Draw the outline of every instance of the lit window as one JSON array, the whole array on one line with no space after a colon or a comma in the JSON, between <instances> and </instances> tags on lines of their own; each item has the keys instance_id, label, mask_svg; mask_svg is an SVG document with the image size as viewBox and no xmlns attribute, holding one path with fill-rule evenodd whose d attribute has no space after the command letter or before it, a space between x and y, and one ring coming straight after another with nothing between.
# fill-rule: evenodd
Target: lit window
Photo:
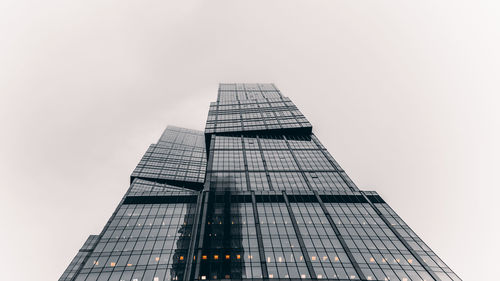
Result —
<instances>
[{"instance_id":1,"label":"lit window","mask_svg":"<svg viewBox=\"0 0 500 281\"><path fill-rule=\"evenodd\" d=\"M110 266L113 267L117 264L114 262L110 262Z\"/></svg>"},{"instance_id":2,"label":"lit window","mask_svg":"<svg viewBox=\"0 0 500 281\"><path fill-rule=\"evenodd\" d=\"M238 259L242 258L241 257L239 254L235 257Z\"/></svg>"},{"instance_id":3,"label":"lit window","mask_svg":"<svg viewBox=\"0 0 500 281\"><path fill-rule=\"evenodd\" d=\"M153 281L159 281L159 277L155 277L154 276Z\"/></svg>"},{"instance_id":4,"label":"lit window","mask_svg":"<svg viewBox=\"0 0 500 281\"><path fill-rule=\"evenodd\" d=\"M226 255L225 257L226 259L230 259L230 255Z\"/></svg>"},{"instance_id":5,"label":"lit window","mask_svg":"<svg viewBox=\"0 0 500 281\"><path fill-rule=\"evenodd\" d=\"M155 257L155 261L159 262L158 261L161 259L159 257Z\"/></svg>"},{"instance_id":6,"label":"lit window","mask_svg":"<svg viewBox=\"0 0 500 281\"><path fill-rule=\"evenodd\" d=\"M201 276L201 280L206 280L206 276Z\"/></svg>"},{"instance_id":7,"label":"lit window","mask_svg":"<svg viewBox=\"0 0 500 281\"><path fill-rule=\"evenodd\" d=\"M312 256L311 259L312 261L316 261L316 256Z\"/></svg>"},{"instance_id":8,"label":"lit window","mask_svg":"<svg viewBox=\"0 0 500 281\"><path fill-rule=\"evenodd\" d=\"M127 266L129 266L129 267L133 265L130 263L128 263Z\"/></svg>"},{"instance_id":9,"label":"lit window","mask_svg":"<svg viewBox=\"0 0 500 281\"><path fill-rule=\"evenodd\" d=\"M219 256L218 255L214 255L214 259L217 260L218 260Z\"/></svg>"},{"instance_id":10,"label":"lit window","mask_svg":"<svg viewBox=\"0 0 500 281\"><path fill-rule=\"evenodd\" d=\"M205 256L204 254L202 257L203 260L206 260L207 258L206 254Z\"/></svg>"},{"instance_id":11,"label":"lit window","mask_svg":"<svg viewBox=\"0 0 500 281\"><path fill-rule=\"evenodd\" d=\"M182 256L180 256L180 260L184 260L184 257Z\"/></svg>"}]
</instances>

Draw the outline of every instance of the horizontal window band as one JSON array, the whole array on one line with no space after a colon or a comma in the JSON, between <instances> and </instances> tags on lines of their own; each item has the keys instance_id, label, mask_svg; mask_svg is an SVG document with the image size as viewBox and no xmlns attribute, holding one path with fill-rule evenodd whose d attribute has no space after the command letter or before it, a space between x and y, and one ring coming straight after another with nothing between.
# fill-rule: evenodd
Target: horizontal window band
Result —
<instances>
[{"instance_id":1,"label":"horizontal window band","mask_svg":"<svg viewBox=\"0 0 500 281\"><path fill-rule=\"evenodd\" d=\"M290 149L285 147L281 148L261 148L263 149L255 148L245 148L246 151L290 151ZM322 150L327 151L327 149L321 148L292 148L293 151L320 151ZM241 151L243 150L241 146L238 148L215 148L211 150L213 151Z\"/></svg>"},{"instance_id":2,"label":"horizontal window band","mask_svg":"<svg viewBox=\"0 0 500 281\"><path fill-rule=\"evenodd\" d=\"M287 135L289 134L293 136L310 136L312 132L312 126L306 126L308 127L282 128L278 129L262 130L248 131L250 130L241 131L223 132L219 132L213 133L217 136L233 136L237 133L246 137L254 137L262 135ZM205 134L206 137L211 134Z\"/></svg>"},{"instance_id":3,"label":"horizontal window band","mask_svg":"<svg viewBox=\"0 0 500 281\"><path fill-rule=\"evenodd\" d=\"M338 174L338 172L343 172L343 170L338 171L333 169L327 170L310 170L304 169L300 170L296 169L285 169L281 170L275 169L268 169L267 172L271 172L284 173L291 172L298 173L302 172L311 173L334 173ZM248 170L207 170L207 173L230 173L241 172L241 173L246 171ZM265 170L260 169L262 170L249 170L247 171L251 173L254 172L259 172L263 173L267 171Z\"/></svg>"},{"instance_id":4,"label":"horizontal window band","mask_svg":"<svg viewBox=\"0 0 500 281\"><path fill-rule=\"evenodd\" d=\"M157 196L153 197L149 196L130 196L126 197L123 203L124 205L139 204L165 204L188 203L197 203L197 196L193 195L188 196Z\"/></svg>"},{"instance_id":5,"label":"horizontal window band","mask_svg":"<svg viewBox=\"0 0 500 281\"><path fill-rule=\"evenodd\" d=\"M129 205L130 204L164 204L187 203L196 203L198 197L194 195L177 195L175 196L130 196L126 197L123 204ZM368 203L362 195L320 195L320 196L324 203ZM282 194L267 194L265 195L255 195L256 201L258 203L284 203L285 201ZM305 194L297 195L291 194L293 195L288 195L289 203L314 203L318 202L314 194ZM239 194L237 195L230 195L230 201L233 203L252 203L251 195L245 194ZM386 203L379 195L368 195L369 200L375 203ZM227 198L225 195L219 194L215 194L215 203L222 203L226 202Z\"/></svg>"},{"instance_id":6,"label":"horizontal window band","mask_svg":"<svg viewBox=\"0 0 500 281\"><path fill-rule=\"evenodd\" d=\"M130 183L132 183L136 178L139 179L146 180L162 184L166 184L178 187L185 188L189 190L193 190L198 191L202 189L204 184L204 177L203 179L198 177L185 177L188 178L199 178L200 182L191 182L174 180L158 178L159 177L146 177L140 176L140 172L138 176L134 175L130 177Z\"/></svg>"}]
</instances>

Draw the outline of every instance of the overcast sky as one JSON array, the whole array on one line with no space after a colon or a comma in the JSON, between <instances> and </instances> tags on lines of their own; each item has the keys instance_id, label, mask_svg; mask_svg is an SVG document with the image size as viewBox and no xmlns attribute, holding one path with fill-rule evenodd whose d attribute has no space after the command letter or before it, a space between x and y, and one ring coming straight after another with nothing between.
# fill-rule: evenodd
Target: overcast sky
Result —
<instances>
[{"instance_id":1,"label":"overcast sky","mask_svg":"<svg viewBox=\"0 0 500 281\"><path fill-rule=\"evenodd\" d=\"M377 191L444 261L464 280L492 280L498 265L499 199L500 119L500 4L496 1L257 1L190 1L20 1L2 0L0 4L0 168L1 183L0 280L57 280L90 233L98 234L128 187L129 176L150 143L155 142L167 124L203 130L210 101L215 101L219 82L273 82L293 101L312 123L316 134L361 189Z\"/></svg>"}]
</instances>

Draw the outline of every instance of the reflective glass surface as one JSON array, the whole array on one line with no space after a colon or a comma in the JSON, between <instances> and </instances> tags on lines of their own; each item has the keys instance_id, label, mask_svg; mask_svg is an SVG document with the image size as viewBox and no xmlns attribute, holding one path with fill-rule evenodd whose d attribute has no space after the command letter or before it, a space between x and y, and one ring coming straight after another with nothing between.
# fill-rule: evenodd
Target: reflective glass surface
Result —
<instances>
[{"instance_id":1,"label":"reflective glass surface","mask_svg":"<svg viewBox=\"0 0 500 281\"><path fill-rule=\"evenodd\" d=\"M272 84L234 84L220 84L216 102L211 103L204 132L170 126L163 133L157 143L151 145L131 175L130 185L123 198L100 234L90 236L61 276L60 281L123 281L206 280L321 280L447 281L460 279L405 223L376 192L360 190L312 132L312 126L292 102Z\"/></svg>"}]
</instances>

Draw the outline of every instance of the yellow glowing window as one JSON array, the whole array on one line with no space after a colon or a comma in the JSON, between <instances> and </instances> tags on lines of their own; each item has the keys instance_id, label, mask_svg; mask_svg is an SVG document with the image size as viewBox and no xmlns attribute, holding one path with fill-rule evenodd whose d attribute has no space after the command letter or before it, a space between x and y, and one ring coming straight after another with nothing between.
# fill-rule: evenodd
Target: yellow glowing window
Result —
<instances>
[{"instance_id":1,"label":"yellow glowing window","mask_svg":"<svg viewBox=\"0 0 500 281\"><path fill-rule=\"evenodd\" d=\"M370 262L375 262L374 258L372 256L370 259Z\"/></svg>"},{"instance_id":2,"label":"yellow glowing window","mask_svg":"<svg viewBox=\"0 0 500 281\"><path fill-rule=\"evenodd\" d=\"M127 266L132 266L132 264L130 263L128 263Z\"/></svg>"},{"instance_id":3,"label":"yellow glowing window","mask_svg":"<svg viewBox=\"0 0 500 281\"><path fill-rule=\"evenodd\" d=\"M226 259L230 259L230 255L226 255L225 257Z\"/></svg>"},{"instance_id":4,"label":"yellow glowing window","mask_svg":"<svg viewBox=\"0 0 500 281\"><path fill-rule=\"evenodd\" d=\"M94 260L93 264L96 265L100 264L99 263L99 261L95 260Z\"/></svg>"},{"instance_id":5,"label":"yellow glowing window","mask_svg":"<svg viewBox=\"0 0 500 281\"><path fill-rule=\"evenodd\" d=\"M412 259L408 259L408 261L410 264L414 261Z\"/></svg>"},{"instance_id":6,"label":"yellow glowing window","mask_svg":"<svg viewBox=\"0 0 500 281\"><path fill-rule=\"evenodd\" d=\"M318 279L322 279L323 278L322 274L318 274L317 277Z\"/></svg>"},{"instance_id":7,"label":"yellow glowing window","mask_svg":"<svg viewBox=\"0 0 500 281\"><path fill-rule=\"evenodd\" d=\"M323 256L322 260L323 258L323 261L325 261L329 258L327 256Z\"/></svg>"},{"instance_id":8,"label":"yellow glowing window","mask_svg":"<svg viewBox=\"0 0 500 281\"><path fill-rule=\"evenodd\" d=\"M253 255L249 255L248 258L251 259L253 258Z\"/></svg>"},{"instance_id":9,"label":"yellow glowing window","mask_svg":"<svg viewBox=\"0 0 500 281\"><path fill-rule=\"evenodd\" d=\"M340 260L339 259L336 255L334 258L334 262L335 260L336 262Z\"/></svg>"},{"instance_id":10,"label":"yellow glowing window","mask_svg":"<svg viewBox=\"0 0 500 281\"><path fill-rule=\"evenodd\" d=\"M207 258L206 254L205 256L204 254L202 257L203 260L206 260Z\"/></svg>"},{"instance_id":11,"label":"yellow glowing window","mask_svg":"<svg viewBox=\"0 0 500 281\"><path fill-rule=\"evenodd\" d=\"M155 261L159 262L158 261L161 259L159 257L155 257Z\"/></svg>"},{"instance_id":12,"label":"yellow glowing window","mask_svg":"<svg viewBox=\"0 0 500 281\"><path fill-rule=\"evenodd\" d=\"M214 255L214 259L217 260L218 260L219 256L218 255Z\"/></svg>"},{"instance_id":13,"label":"yellow glowing window","mask_svg":"<svg viewBox=\"0 0 500 281\"><path fill-rule=\"evenodd\" d=\"M184 260L184 257L182 256L180 256L180 260Z\"/></svg>"},{"instance_id":14,"label":"yellow glowing window","mask_svg":"<svg viewBox=\"0 0 500 281\"><path fill-rule=\"evenodd\" d=\"M269 278L273 278L274 277L273 274L269 274Z\"/></svg>"},{"instance_id":15,"label":"yellow glowing window","mask_svg":"<svg viewBox=\"0 0 500 281\"><path fill-rule=\"evenodd\" d=\"M239 254L235 257L238 259L242 258L241 257Z\"/></svg>"},{"instance_id":16,"label":"yellow glowing window","mask_svg":"<svg viewBox=\"0 0 500 281\"><path fill-rule=\"evenodd\" d=\"M202 281L203 280L206 280L206 276L201 276Z\"/></svg>"},{"instance_id":17,"label":"yellow glowing window","mask_svg":"<svg viewBox=\"0 0 500 281\"><path fill-rule=\"evenodd\" d=\"M305 274L301 274L301 278L304 278L302 279L306 278L306 275Z\"/></svg>"},{"instance_id":18,"label":"yellow glowing window","mask_svg":"<svg viewBox=\"0 0 500 281\"><path fill-rule=\"evenodd\" d=\"M117 264L114 262L110 262L110 266L113 267Z\"/></svg>"},{"instance_id":19,"label":"yellow glowing window","mask_svg":"<svg viewBox=\"0 0 500 281\"><path fill-rule=\"evenodd\" d=\"M312 261L316 261L316 256L312 256L311 259Z\"/></svg>"}]
</instances>

